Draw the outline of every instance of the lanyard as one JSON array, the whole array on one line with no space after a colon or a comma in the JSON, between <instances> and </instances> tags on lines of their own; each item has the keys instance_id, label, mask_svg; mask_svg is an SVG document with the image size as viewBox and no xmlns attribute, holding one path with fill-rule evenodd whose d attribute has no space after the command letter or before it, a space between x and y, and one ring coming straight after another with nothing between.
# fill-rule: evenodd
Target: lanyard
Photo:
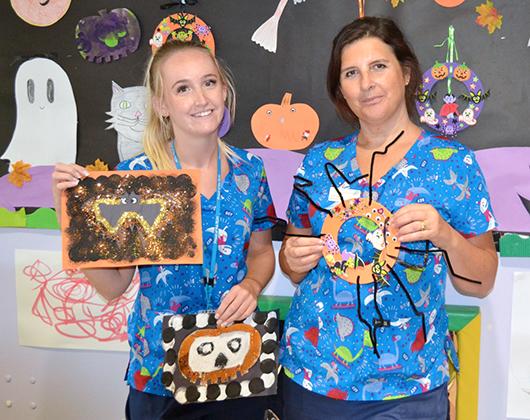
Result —
<instances>
[{"instance_id":1,"label":"lanyard","mask_svg":"<svg viewBox=\"0 0 530 420\"><path fill-rule=\"evenodd\" d=\"M221 151L219 146L218 149L218 157L217 180L217 187L216 198L215 215L214 236L210 268L209 272L203 263L203 271L205 292L206 296L207 310L211 310L211 297L215 281L214 272L216 263L217 255L218 242L221 199ZM173 156L177 169L182 169L176 152L174 138L172 144L172 148Z\"/></svg>"}]
</instances>

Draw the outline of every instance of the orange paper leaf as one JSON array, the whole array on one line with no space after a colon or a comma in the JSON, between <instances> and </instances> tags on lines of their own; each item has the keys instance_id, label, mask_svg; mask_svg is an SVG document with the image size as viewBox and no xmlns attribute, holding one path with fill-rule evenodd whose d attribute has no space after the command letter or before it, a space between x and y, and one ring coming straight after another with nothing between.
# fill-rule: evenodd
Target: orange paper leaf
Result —
<instances>
[{"instance_id":1,"label":"orange paper leaf","mask_svg":"<svg viewBox=\"0 0 530 420\"><path fill-rule=\"evenodd\" d=\"M24 164L22 159L14 164L12 164L13 169L10 173L10 176L8 177L8 181L18 187L21 188L24 182L29 182L32 178L30 174L25 171L32 166L29 164Z\"/></svg>"},{"instance_id":2,"label":"orange paper leaf","mask_svg":"<svg viewBox=\"0 0 530 420\"><path fill-rule=\"evenodd\" d=\"M487 25L489 33L492 34L496 29L500 29L502 24L502 17L504 16L498 14L496 9L493 6L492 2L488 1L486 3L476 7L476 11L479 13L479 17L476 19L476 23L477 23L483 27Z\"/></svg>"},{"instance_id":3,"label":"orange paper leaf","mask_svg":"<svg viewBox=\"0 0 530 420\"><path fill-rule=\"evenodd\" d=\"M403 3L404 3L404 0L391 0L392 5L394 8L398 6L400 1Z\"/></svg>"},{"instance_id":4,"label":"orange paper leaf","mask_svg":"<svg viewBox=\"0 0 530 420\"><path fill-rule=\"evenodd\" d=\"M109 171L108 165L106 164L98 158L95 162L95 164L93 165L87 165L87 169L90 171Z\"/></svg>"}]
</instances>

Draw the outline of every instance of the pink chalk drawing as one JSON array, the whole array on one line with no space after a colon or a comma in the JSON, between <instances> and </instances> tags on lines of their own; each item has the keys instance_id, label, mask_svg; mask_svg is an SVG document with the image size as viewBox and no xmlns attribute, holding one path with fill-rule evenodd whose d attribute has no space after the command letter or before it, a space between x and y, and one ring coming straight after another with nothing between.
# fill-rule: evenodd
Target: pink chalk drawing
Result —
<instances>
[{"instance_id":1,"label":"pink chalk drawing","mask_svg":"<svg viewBox=\"0 0 530 420\"><path fill-rule=\"evenodd\" d=\"M37 290L37 295L32 307L32 314L48 325L53 326L58 333L66 337L74 339L92 339L102 342L110 342L114 341L123 342L127 340L127 331L126 327L127 319L139 288L139 279L137 274L125 293L119 298L107 303L97 295L96 291L79 269L69 270L62 270L56 273L44 262L37 260L33 264L24 267L23 272L31 281L36 283L32 290Z\"/></svg>"}]
</instances>

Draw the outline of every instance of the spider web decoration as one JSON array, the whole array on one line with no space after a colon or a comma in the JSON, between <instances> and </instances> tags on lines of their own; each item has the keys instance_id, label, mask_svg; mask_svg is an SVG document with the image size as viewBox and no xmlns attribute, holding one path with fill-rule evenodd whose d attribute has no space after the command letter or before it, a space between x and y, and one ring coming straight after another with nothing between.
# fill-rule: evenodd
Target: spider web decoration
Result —
<instances>
[{"instance_id":1,"label":"spider web decoration","mask_svg":"<svg viewBox=\"0 0 530 420\"><path fill-rule=\"evenodd\" d=\"M214 314L210 313L168 315L163 318L162 343L165 354L163 367L162 382L180 404L214 401L238 398L270 395L276 393L277 383L279 340L278 311L256 312L242 322L237 322L226 328L218 326Z\"/></svg>"}]
</instances>

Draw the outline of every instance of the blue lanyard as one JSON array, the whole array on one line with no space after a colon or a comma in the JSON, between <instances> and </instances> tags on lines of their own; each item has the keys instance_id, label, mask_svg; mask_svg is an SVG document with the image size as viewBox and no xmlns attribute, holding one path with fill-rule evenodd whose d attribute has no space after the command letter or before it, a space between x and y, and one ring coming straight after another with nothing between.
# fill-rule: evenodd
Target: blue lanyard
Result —
<instances>
[{"instance_id":1,"label":"blue lanyard","mask_svg":"<svg viewBox=\"0 0 530 420\"><path fill-rule=\"evenodd\" d=\"M211 311L211 299L214 283L215 285L215 279L214 272L216 263L218 243L221 200L221 151L219 146L218 148L218 157L217 180L216 205L215 210L215 216L214 235L212 253L210 268L209 273L207 270L205 265L203 263L203 269L204 283L207 305L207 310ZM175 163L177 169L182 169L176 151L174 138L172 144L172 150Z\"/></svg>"}]
</instances>

